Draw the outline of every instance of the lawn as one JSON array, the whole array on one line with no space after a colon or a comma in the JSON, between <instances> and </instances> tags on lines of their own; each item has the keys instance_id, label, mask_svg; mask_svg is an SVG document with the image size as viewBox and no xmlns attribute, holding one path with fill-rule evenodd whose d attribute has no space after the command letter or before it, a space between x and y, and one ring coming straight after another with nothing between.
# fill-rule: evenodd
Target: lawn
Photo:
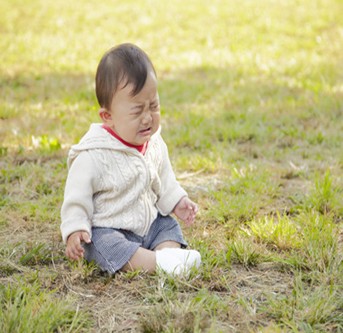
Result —
<instances>
[{"instance_id":1,"label":"lawn","mask_svg":"<svg viewBox=\"0 0 343 333\"><path fill-rule=\"evenodd\" d=\"M0 147L0 332L176 332L343 332L343 104L343 4L341 0L235 1L176 0L104 1L0 0ZM190 245L201 252L204 264L187 279L137 272L107 276L92 264L69 262L65 257L59 229L68 150L87 130L91 122L99 122L98 107L94 92L94 75L99 59L107 49L121 42L134 42L148 53L156 67L162 110L162 129L177 177L200 209L195 226L182 228Z\"/></svg>"}]
</instances>

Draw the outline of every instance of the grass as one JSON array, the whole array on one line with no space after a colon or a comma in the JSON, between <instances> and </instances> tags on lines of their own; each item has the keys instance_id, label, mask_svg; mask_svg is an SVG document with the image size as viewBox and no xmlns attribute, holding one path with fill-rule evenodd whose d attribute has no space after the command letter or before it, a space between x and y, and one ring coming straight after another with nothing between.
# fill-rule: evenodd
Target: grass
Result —
<instances>
[{"instance_id":1,"label":"grass","mask_svg":"<svg viewBox=\"0 0 343 333\"><path fill-rule=\"evenodd\" d=\"M56 298L53 292L42 291L37 281L31 281L31 283L24 283L19 281L15 284L10 284L1 286L0 293L1 312L0 313L0 328L2 332L52 332L56 331L75 332L82 332L86 328L91 326L86 314L74 309L68 302Z\"/></svg>"},{"instance_id":2,"label":"grass","mask_svg":"<svg viewBox=\"0 0 343 333\"><path fill-rule=\"evenodd\" d=\"M161 1L149 0L103 3L87 0L78 1L0 0L0 46L3 51L0 73L0 332L7 332L277 332L343 332L342 196L343 182L342 51L343 34L342 3L338 0L313 0L277 2L272 0L250 1ZM59 230L59 215L66 175L66 159L68 148L79 140L92 122L99 121L94 90L94 75L100 56L114 44L129 41L136 43L148 52L157 69L162 107L163 132L178 179L200 207L196 226L183 229L189 244L201 252L203 263L200 270L192 272L188 280L159 275L148 276L141 271L109 277L87 262L71 263L66 260Z\"/></svg>"}]
</instances>

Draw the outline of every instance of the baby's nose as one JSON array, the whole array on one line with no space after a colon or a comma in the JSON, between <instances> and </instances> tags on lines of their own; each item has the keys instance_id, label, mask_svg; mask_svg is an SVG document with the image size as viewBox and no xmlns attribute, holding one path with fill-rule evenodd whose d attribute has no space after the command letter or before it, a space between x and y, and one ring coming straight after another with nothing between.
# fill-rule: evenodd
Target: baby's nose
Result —
<instances>
[{"instance_id":1,"label":"baby's nose","mask_svg":"<svg viewBox=\"0 0 343 333\"><path fill-rule=\"evenodd\" d=\"M146 123L150 122L152 120L152 116L150 111L148 109L145 113L144 111L143 118L143 122Z\"/></svg>"}]
</instances>

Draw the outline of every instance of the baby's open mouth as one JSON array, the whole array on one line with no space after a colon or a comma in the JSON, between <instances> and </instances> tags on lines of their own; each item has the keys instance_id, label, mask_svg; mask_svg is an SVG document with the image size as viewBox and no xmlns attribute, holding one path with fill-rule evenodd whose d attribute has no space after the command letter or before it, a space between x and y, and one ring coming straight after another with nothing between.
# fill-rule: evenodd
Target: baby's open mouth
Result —
<instances>
[{"instance_id":1,"label":"baby's open mouth","mask_svg":"<svg viewBox=\"0 0 343 333\"><path fill-rule=\"evenodd\" d=\"M151 127L148 128L144 129L143 129L138 132L141 134L147 134L151 132Z\"/></svg>"}]
</instances>

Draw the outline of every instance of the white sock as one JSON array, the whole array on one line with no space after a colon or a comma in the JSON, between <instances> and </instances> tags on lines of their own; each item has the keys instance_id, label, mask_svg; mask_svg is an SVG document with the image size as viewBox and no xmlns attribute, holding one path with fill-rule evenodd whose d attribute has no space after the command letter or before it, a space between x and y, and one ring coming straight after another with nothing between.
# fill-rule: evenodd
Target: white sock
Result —
<instances>
[{"instance_id":1,"label":"white sock","mask_svg":"<svg viewBox=\"0 0 343 333\"><path fill-rule=\"evenodd\" d=\"M184 265L189 269L193 267L199 268L199 267L201 263L201 256L199 252L195 250L189 250L178 248L169 248L170 253L174 255L179 258Z\"/></svg>"},{"instance_id":2,"label":"white sock","mask_svg":"<svg viewBox=\"0 0 343 333\"><path fill-rule=\"evenodd\" d=\"M164 249L156 251L156 261L157 265L163 270L168 273L179 275L185 274L187 275L192 267L198 268L201 263L201 256L199 252L194 250L188 250L177 248L164 248Z\"/></svg>"},{"instance_id":3,"label":"white sock","mask_svg":"<svg viewBox=\"0 0 343 333\"><path fill-rule=\"evenodd\" d=\"M168 251L165 251L169 249L164 249L160 250L156 250L156 264L157 268L159 268L169 274L181 275L185 269L183 263L179 258Z\"/></svg>"}]
</instances>

